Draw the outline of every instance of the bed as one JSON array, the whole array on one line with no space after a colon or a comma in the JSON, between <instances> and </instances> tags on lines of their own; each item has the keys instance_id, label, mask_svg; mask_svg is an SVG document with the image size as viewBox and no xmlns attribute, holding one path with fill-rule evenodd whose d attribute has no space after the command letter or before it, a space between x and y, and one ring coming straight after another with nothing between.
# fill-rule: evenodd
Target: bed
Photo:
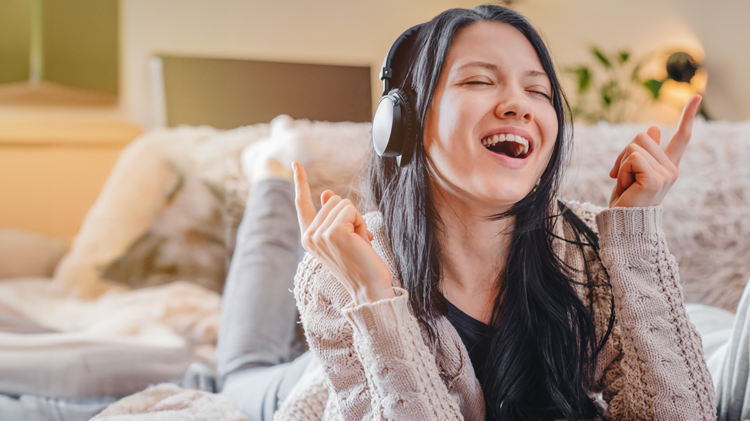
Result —
<instances>
[{"instance_id":1,"label":"bed","mask_svg":"<svg viewBox=\"0 0 750 421\"><path fill-rule=\"evenodd\" d=\"M342 149L357 151L348 161L361 164L366 149L372 100L369 67L163 55L152 58L150 65L159 128L145 133L124 149L70 248L52 276L40 276L39 271L3 271L14 276L0 280L0 419L65 420L88 419L108 404L157 383L178 382L191 363L212 364L218 326L221 289L247 191L239 161L242 148L271 134L270 120L282 113L294 118L332 122L312 124L323 138L332 124L344 124L358 141L328 142L332 159L342 159ZM340 166L333 171L321 167L318 172L339 180L354 169ZM162 265L143 264L156 256L163 261Z\"/></svg>"},{"instance_id":2,"label":"bed","mask_svg":"<svg viewBox=\"0 0 750 421\"><path fill-rule=\"evenodd\" d=\"M157 89L155 102L164 107L162 128L147 132L124 151L72 247L52 278L29 278L0 281L0 311L14 312L15 320L24 319L29 333L0 332L0 412L0 418L17 419L7 408L39 408L37 420L49 419L55 411L76 409L71 419L85 419L121 397L141 391L151 383L173 382L121 400L108 411L112 419L137 407L153 412L159 396L180 401L175 419L193 410L207 395L178 388L175 383L190 364L198 362L210 367L216 340L222 280L248 190L240 164L241 151L256 140L275 137L269 119L284 111L283 105L266 115L234 100L233 105L216 114L223 101L211 97L212 88L182 112L172 107L189 103L180 96L188 89L201 89L195 79L220 80L229 98L240 88L226 80L230 74L246 83L243 71L258 64L229 60L164 57L151 61L156 86L163 78L163 89ZM690 314L694 324L705 318L704 348L721 342L750 272L750 182L750 124L696 120L692 144L681 165L681 177L665 202L665 231L672 251L680 263L686 301L714 306L711 311ZM315 117L320 108L315 95L308 96L308 111L294 111L296 129L320 148L323 159L309 170L314 193L325 187L357 197L356 176L370 150L369 123L370 101L369 72L353 68L364 87L339 92L349 102L354 91L361 108L349 116ZM610 165L624 145L646 126L633 124L611 125L576 126L571 168L563 185L563 197L606 205L613 181L606 177ZM133 270L141 257L155 253L179 257L166 266L188 265L184 271L152 273ZM186 248L186 231L198 236L217 248L197 246ZM239 124L245 126L226 130L206 125ZM232 412L224 400L211 410ZM327 123L298 120L303 117L329 119ZM271 89L263 104L272 104L276 90ZM671 136L674 127L662 127L665 137ZM189 264L195 261L211 262L197 268ZM323 84L317 75L308 83ZM231 119L223 114L238 111ZM706 348L707 358L716 350ZM211 265L216 271L200 271ZM62 345L68 353L57 353Z\"/></svg>"}]
</instances>

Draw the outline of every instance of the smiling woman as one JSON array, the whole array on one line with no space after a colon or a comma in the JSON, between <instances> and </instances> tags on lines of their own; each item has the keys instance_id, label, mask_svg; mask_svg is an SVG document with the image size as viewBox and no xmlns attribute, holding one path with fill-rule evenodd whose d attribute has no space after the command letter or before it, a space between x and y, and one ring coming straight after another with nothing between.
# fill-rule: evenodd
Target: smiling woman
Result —
<instances>
[{"instance_id":1,"label":"smiling woman","mask_svg":"<svg viewBox=\"0 0 750 421\"><path fill-rule=\"evenodd\" d=\"M426 412L415 417L415 405L430 408L435 399L444 399L450 419L529 419L660 418L711 419L714 415L713 392L695 331L686 319L682 301L663 306L632 301L652 281L678 292L677 271L632 273L634 265L643 259L670 266L659 224L661 200L676 176L675 165L653 146L659 141L657 133L642 134L621 158L623 163L650 156L649 168L612 170L624 189L640 199L616 204L626 208L603 210L580 205L561 205L555 200L571 131L570 113L546 47L536 31L522 16L498 6L479 6L470 10L452 9L421 26L411 51L402 74L394 74L389 82L414 99L414 139L405 139L402 159L372 155L369 166L370 214L361 217L349 202L327 193L320 213L298 204L305 248L327 269L298 279L298 303L311 345L335 385L347 385L333 397L345 411L354 410L349 392L351 379L338 378L333 357L350 345L333 346L315 339L328 335L302 297L328 282L342 284L355 305L337 309L352 325L352 337L371 391L385 399L369 410L433 420ZM371 367L386 371L413 338L404 333L403 343L386 337L378 326L388 326L387 313L408 303L414 321L427 333L423 350L434 349L435 361L408 375L432 383L430 371L449 372L451 356L468 354L476 379L454 367L446 388L438 386L434 396L408 393L398 381L370 371ZM684 327L675 337L625 334L641 324L673 323L675 316ZM659 351L651 357L661 361L660 353L682 355L663 370L645 371L650 359L632 352L645 346ZM687 106L682 132L688 139L697 99ZM677 396L692 396L687 407L658 404ZM668 318L643 320L633 315L647 308ZM463 341L458 350L444 321L448 320ZM660 239L656 246L633 239L653 235ZM460 408L449 409L453 393L462 396ZM393 408L385 396L410 404ZM305 187L299 187L297 200L304 202ZM651 347L666 340L674 346ZM685 378L678 383L672 380L677 373ZM375 235L371 246L366 227ZM673 147L685 147L681 137Z\"/></svg>"},{"instance_id":2,"label":"smiling woman","mask_svg":"<svg viewBox=\"0 0 750 421\"><path fill-rule=\"evenodd\" d=\"M519 30L508 24L490 21L480 21L457 33L448 52L424 125L424 149L434 167L440 168L437 182L460 194L460 202L471 207L480 206L486 209L480 213L488 215L501 213L523 198L539 180L552 154L558 133L557 114L552 100L553 94L550 80L533 46ZM528 142L529 151L520 156L521 149L525 150ZM493 144L490 148L484 146L483 141Z\"/></svg>"},{"instance_id":3,"label":"smiling woman","mask_svg":"<svg viewBox=\"0 0 750 421\"><path fill-rule=\"evenodd\" d=\"M253 419L555 420L634 419L715 420L714 388L702 354L700 338L684 312L677 267L661 231L661 201L676 179L679 160L689 139L699 96L688 102L678 131L665 150L659 149L660 133L654 128L638 135L618 158L609 176L618 180L609 209L556 200L572 129L569 110L549 54L539 34L525 18L504 7L485 5L469 9L451 9L403 34L390 50L383 67L384 94L374 120L374 144L366 174L367 211L363 216L351 202L328 191L322 193L320 210L314 208L304 167L294 164L297 217L307 254L298 268L294 292L310 351L288 364L268 364L267 348L256 347L242 355L220 341L219 348L234 357L219 368L228 394ZM247 332L263 325L250 323ZM236 305L242 299L225 297ZM243 283L229 279L227 285Z\"/></svg>"}]
</instances>

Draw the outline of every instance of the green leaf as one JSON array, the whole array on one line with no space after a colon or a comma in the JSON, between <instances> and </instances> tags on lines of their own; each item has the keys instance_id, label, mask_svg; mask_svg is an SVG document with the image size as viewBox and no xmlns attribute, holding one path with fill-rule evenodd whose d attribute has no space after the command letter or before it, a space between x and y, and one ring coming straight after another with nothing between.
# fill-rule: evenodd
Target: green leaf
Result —
<instances>
[{"instance_id":1,"label":"green leaf","mask_svg":"<svg viewBox=\"0 0 750 421\"><path fill-rule=\"evenodd\" d=\"M592 47L591 53L607 68L612 68L612 65L608 58L606 57L602 51L601 51L596 47Z\"/></svg>"},{"instance_id":2,"label":"green leaf","mask_svg":"<svg viewBox=\"0 0 750 421\"><path fill-rule=\"evenodd\" d=\"M569 73L574 75L577 81L578 93L584 93L590 88L592 79L592 73L590 69L586 66L577 66L579 67L568 68L564 70Z\"/></svg>"},{"instance_id":3,"label":"green leaf","mask_svg":"<svg viewBox=\"0 0 750 421\"><path fill-rule=\"evenodd\" d=\"M606 108L612 105L617 96L617 89L616 82L610 80L610 82L602 86L600 93L604 104Z\"/></svg>"},{"instance_id":4,"label":"green leaf","mask_svg":"<svg viewBox=\"0 0 750 421\"><path fill-rule=\"evenodd\" d=\"M654 99L658 99L660 91L661 88L664 82L665 81L659 81L654 79L650 79L644 82L643 81L643 86L651 93Z\"/></svg>"},{"instance_id":5,"label":"green leaf","mask_svg":"<svg viewBox=\"0 0 750 421\"><path fill-rule=\"evenodd\" d=\"M631 80L635 82L638 82L639 80L639 74L641 66L640 62L639 64L636 65L631 74Z\"/></svg>"},{"instance_id":6,"label":"green leaf","mask_svg":"<svg viewBox=\"0 0 750 421\"><path fill-rule=\"evenodd\" d=\"M627 62L630 56L630 53L627 51L620 51L618 56L620 64Z\"/></svg>"},{"instance_id":7,"label":"green leaf","mask_svg":"<svg viewBox=\"0 0 750 421\"><path fill-rule=\"evenodd\" d=\"M589 68L585 66L581 66L576 71L578 79L578 89L580 93L586 92L590 88L592 76Z\"/></svg>"}]
</instances>

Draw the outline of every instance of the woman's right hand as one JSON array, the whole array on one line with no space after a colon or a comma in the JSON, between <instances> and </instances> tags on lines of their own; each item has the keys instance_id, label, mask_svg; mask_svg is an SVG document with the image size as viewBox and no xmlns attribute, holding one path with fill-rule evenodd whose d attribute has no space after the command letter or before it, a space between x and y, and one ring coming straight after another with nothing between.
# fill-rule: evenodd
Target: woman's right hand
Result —
<instances>
[{"instance_id":1,"label":"woman's right hand","mask_svg":"<svg viewBox=\"0 0 750 421\"><path fill-rule=\"evenodd\" d=\"M343 199L329 190L324 192L321 197L322 208L317 213L311 199L311 194L305 169L300 163L293 162L296 198L296 206L302 237L302 246L321 262L331 272L350 294L355 304L370 303L395 296L392 286L391 273L386 265L371 245L373 235L368 231L363 217L348 199Z\"/></svg>"}]
</instances>

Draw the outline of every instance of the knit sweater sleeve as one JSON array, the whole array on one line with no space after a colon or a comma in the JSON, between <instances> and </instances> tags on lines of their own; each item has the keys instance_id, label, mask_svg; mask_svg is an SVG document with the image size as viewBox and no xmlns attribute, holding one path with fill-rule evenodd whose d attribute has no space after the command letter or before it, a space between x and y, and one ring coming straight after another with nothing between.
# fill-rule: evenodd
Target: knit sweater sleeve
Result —
<instances>
[{"instance_id":1,"label":"knit sweater sleeve","mask_svg":"<svg viewBox=\"0 0 750 421\"><path fill-rule=\"evenodd\" d=\"M330 384L337 411L346 419L464 420L457 399L442 380L439 366L423 339L418 322L410 310L406 291L394 285L396 297L369 304L362 304L355 307L348 293L333 275L314 257L308 253L298 267L294 292L309 347L316 356ZM393 272L392 261L385 243L385 235L377 215L367 214L365 218L374 235L373 246ZM483 411L467 410L470 419L483 419Z\"/></svg>"},{"instance_id":2,"label":"knit sweater sleeve","mask_svg":"<svg viewBox=\"0 0 750 421\"><path fill-rule=\"evenodd\" d=\"M308 253L300 264L295 279L294 293L309 348L315 354L326 376L338 410L344 419L363 419L370 411L371 396L364 370L354 348L352 326L341 314L341 309L352 301L348 293L333 275L316 259Z\"/></svg>"},{"instance_id":3,"label":"knit sweater sleeve","mask_svg":"<svg viewBox=\"0 0 750 421\"><path fill-rule=\"evenodd\" d=\"M373 414L376 419L387 419L424 421L451 420L464 420L458 404L454 399L441 379L438 367L433 355L423 341L418 322L409 309L407 291L394 286L396 297L358 306L348 305L342 312L353 328L355 347L364 367L373 399Z\"/></svg>"},{"instance_id":4,"label":"knit sweater sleeve","mask_svg":"<svg viewBox=\"0 0 750 421\"><path fill-rule=\"evenodd\" d=\"M689 320L685 311L676 261L669 252L661 225L662 207L616 208L604 210L596 216L600 240L600 252L601 260L610 277L619 329L619 353L603 371L604 386L603 395L608 404L605 417L612 420L714 420L716 416L713 384L703 356L701 338Z\"/></svg>"}]
</instances>

